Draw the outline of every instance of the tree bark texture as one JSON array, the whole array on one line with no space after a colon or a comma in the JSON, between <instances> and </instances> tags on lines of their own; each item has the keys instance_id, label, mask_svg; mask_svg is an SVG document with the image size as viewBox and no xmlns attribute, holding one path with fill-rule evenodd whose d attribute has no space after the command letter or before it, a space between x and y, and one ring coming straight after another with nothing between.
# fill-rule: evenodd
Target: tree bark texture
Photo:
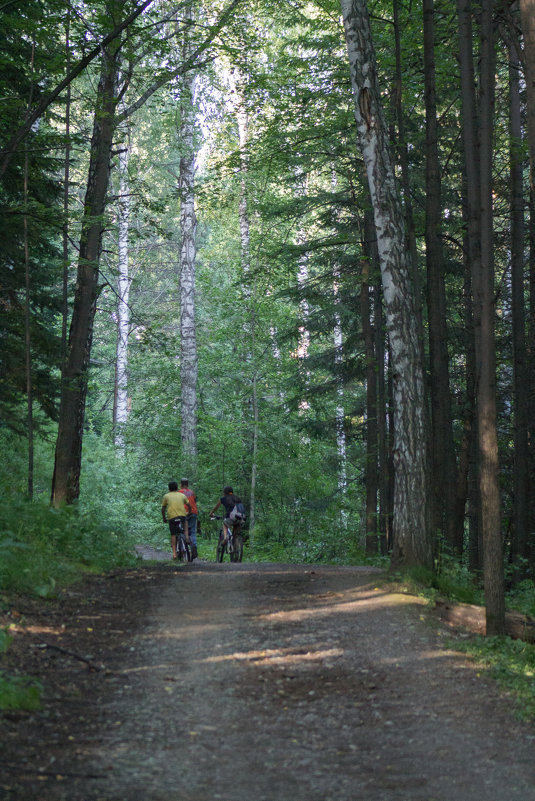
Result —
<instances>
[{"instance_id":1,"label":"tree bark texture","mask_svg":"<svg viewBox=\"0 0 535 801\"><path fill-rule=\"evenodd\" d=\"M365 162L375 222L384 296L386 320L392 359L394 418L394 467L395 471L393 564L409 564L432 565L432 548L428 509L428 480L427 433L422 348L418 333L417 308L405 242L404 220L388 146L376 71L376 64L366 0L341 0L360 149Z\"/></svg>"},{"instance_id":2,"label":"tree bark texture","mask_svg":"<svg viewBox=\"0 0 535 801\"><path fill-rule=\"evenodd\" d=\"M383 367L376 362L374 342L374 333L372 321L372 300L370 290L370 262L366 257L362 262L361 293L361 321L364 339L366 367L366 473L365 477L366 497L366 553L378 553L377 501L379 477L378 473L377 386L377 370Z\"/></svg>"},{"instance_id":3,"label":"tree bark texture","mask_svg":"<svg viewBox=\"0 0 535 801\"><path fill-rule=\"evenodd\" d=\"M379 527L381 542L381 552L384 556L391 550L392 542L392 505L393 501L392 480L393 470L391 429L389 425L388 402L387 398L388 384L385 380L386 363L385 359L386 351L385 347L384 318L382 298L382 288L379 276L374 283L374 341L376 365L377 405L377 435L379 482Z\"/></svg>"},{"instance_id":4,"label":"tree bark texture","mask_svg":"<svg viewBox=\"0 0 535 801\"><path fill-rule=\"evenodd\" d=\"M197 222L195 210L195 119L194 98L195 78L193 73L189 72L184 77L182 90L180 132L180 144L182 151L179 182L181 239L180 260L180 322L181 344L181 439L183 452L194 463L197 455L197 387L198 365L196 334L195 309L196 232Z\"/></svg>"},{"instance_id":5,"label":"tree bark texture","mask_svg":"<svg viewBox=\"0 0 535 801\"><path fill-rule=\"evenodd\" d=\"M101 71L97 94L86 195L85 196L75 294L69 337L67 358L63 375L59 423L56 447L52 494L53 505L70 504L79 496L83 429L89 365L94 319L99 288L98 282L106 197L108 189L116 103L115 92L119 69L118 48L115 42L103 51Z\"/></svg>"}]
</instances>

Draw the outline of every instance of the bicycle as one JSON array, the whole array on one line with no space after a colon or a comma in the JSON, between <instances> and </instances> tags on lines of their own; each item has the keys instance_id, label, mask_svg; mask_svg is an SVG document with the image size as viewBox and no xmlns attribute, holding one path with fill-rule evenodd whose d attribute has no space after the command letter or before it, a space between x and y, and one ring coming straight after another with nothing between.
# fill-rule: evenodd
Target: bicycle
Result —
<instances>
[{"instance_id":1,"label":"bicycle","mask_svg":"<svg viewBox=\"0 0 535 801\"><path fill-rule=\"evenodd\" d=\"M188 563L192 561L191 544L186 541L184 529L184 523L182 520L179 525L179 530L177 536L177 555L180 560Z\"/></svg>"},{"instance_id":2,"label":"bicycle","mask_svg":"<svg viewBox=\"0 0 535 801\"><path fill-rule=\"evenodd\" d=\"M232 527L228 529L228 538L225 543L223 529L222 527L219 533L219 538L216 551L216 558L219 563L222 563L225 555L227 553L232 563L242 562L243 556L244 539L241 530L241 523L235 523ZM222 516L213 516L212 519L223 520Z\"/></svg>"}]
</instances>

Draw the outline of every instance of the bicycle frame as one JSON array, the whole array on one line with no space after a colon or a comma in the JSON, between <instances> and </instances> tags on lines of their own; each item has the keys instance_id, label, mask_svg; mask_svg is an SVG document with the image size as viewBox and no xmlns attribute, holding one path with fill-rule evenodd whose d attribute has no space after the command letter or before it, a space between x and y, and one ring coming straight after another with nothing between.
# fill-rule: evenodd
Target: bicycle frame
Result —
<instances>
[{"instance_id":1,"label":"bicycle frame","mask_svg":"<svg viewBox=\"0 0 535 801\"><path fill-rule=\"evenodd\" d=\"M181 521L177 538L177 554L179 558L188 563L192 561L191 551L190 546L186 540L184 529L184 525Z\"/></svg>"}]
</instances>

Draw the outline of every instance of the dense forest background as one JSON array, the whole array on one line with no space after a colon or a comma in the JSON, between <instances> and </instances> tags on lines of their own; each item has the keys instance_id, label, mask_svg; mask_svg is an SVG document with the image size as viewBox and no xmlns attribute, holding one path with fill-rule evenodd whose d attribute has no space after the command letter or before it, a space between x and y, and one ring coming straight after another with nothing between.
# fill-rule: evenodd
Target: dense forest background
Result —
<instances>
[{"instance_id":1,"label":"dense forest background","mask_svg":"<svg viewBox=\"0 0 535 801\"><path fill-rule=\"evenodd\" d=\"M12 554L22 554L32 531L56 557L71 552L80 558L101 541L117 558L136 542L166 543L158 505L169 480L186 475L197 492L205 535L213 530L206 514L228 483L245 499L249 515L248 558L351 561L383 557L485 579L487 600L499 622L505 588L530 588L535 552L534 436L535 236L530 160L534 43L530 17L517 2L405 0L368 2L237 0L226 2L11 0L0 5L1 280L0 379L4 582ZM395 298L384 232L396 230L411 288ZM385 149L372 168L365 133L384 133ZM403 383L415 364L422 368L423 404ZM424 492L410 471L417 441L423 453ZM426 510L422 527L407 515L410 538L399 522L410 505ZM410 329L394 315L408 291ZM373 186L370 169L383 190L394 176L391 201ZM397 342L410 342L411 351L400 359ZM366 63L351 57L369 46Z\"/></svg>"}]
</instances>

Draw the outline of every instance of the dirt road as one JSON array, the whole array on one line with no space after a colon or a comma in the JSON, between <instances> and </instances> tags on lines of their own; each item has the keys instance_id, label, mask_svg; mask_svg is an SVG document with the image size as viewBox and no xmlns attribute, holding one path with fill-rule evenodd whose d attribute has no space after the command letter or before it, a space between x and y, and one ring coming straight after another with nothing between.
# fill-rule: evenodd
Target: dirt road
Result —
<instances>
[{"instance_id":1,"label":"dirt road","mask_svg":"<svg viewBox=\"0 0 535 801\"><path fill-rule=\"evenodd\" d=\"M26 648L34 671L43 675L48 699L42 712L11 716L0 723L4 767L0 767L0 799L19 801L295 801L535 801L535 729L517 723L510 712L511 703L463 657L442 647L443 631L422 604L412 597L387 593L376 585L377 576L371 569L302 566L198 563L177 567L163 563L96 580L67 594L62 603L34 613L32 632L28 631L29 609L12 660Z\"/></svg>"}]
</instances>

